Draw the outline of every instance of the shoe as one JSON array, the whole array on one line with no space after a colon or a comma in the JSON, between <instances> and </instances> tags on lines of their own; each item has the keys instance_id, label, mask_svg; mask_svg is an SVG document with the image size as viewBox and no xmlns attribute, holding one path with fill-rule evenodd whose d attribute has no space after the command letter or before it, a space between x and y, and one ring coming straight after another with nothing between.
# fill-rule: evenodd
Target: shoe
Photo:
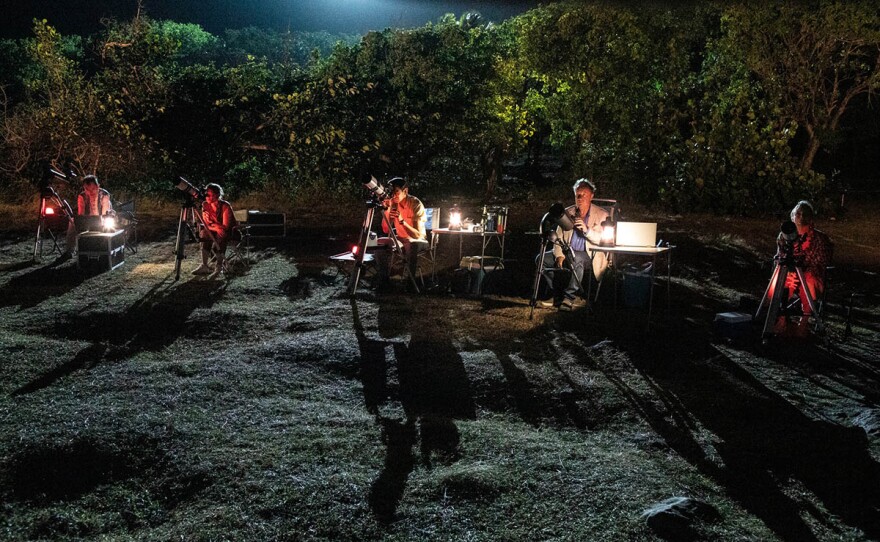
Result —
<instances>
[{"instance_id":1,"label":"shoe","mask_svg":"<svg viewBox=\"0 0 880 542\"><path fill-rule=\"evenodd\" d=\"M581 308L587 305L586 301L580 298L565 298L559 307L559 310L565 312L571 312L577 308Z\"/></svg>"},{"instance_id":2,"label":"shoe","mask_svg":"<svg viewBox=\"0 0 880 542\"><path fill-rule=\"evenodd\" d=\"M221 268L218 267L218 268L211 273L207 278L209 280L214 280L220 278L221 276L225 276Z\"/></svg>"},{"instance_id":3,"label":"shoe","mask_svg":"<svg viewBox=\"0 0 880 542\"><path fill-rule=\"evenodd\" d=\"M555 299L548 299L546 300L540 300L537 302L537 306L543 308L552 308L560 305L559 304Z\"/></svg>"},{"instance_id":4,"label":"shoe","mask_svg":"<svg viewBox=\"0 0 880 542\"><path fill-rule=\"evenodd\" d=\"M193 275L206 275L211 274L214 270L209 266L204 264L200 264L195 270L191 271Z\"/></svg>"}]
</instances>

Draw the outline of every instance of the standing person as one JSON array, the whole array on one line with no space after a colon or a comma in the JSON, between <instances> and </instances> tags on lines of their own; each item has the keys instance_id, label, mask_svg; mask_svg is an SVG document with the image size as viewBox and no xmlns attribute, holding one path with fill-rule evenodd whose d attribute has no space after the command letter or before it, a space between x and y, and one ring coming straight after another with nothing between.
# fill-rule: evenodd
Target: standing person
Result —
<instances>
[{"instance_id":1,"label":"standing person","mask_svg":"<svg viewBox=\"0 0 880 542\"><path fill-rule=\"evenodd\" d=\"M423 203L416 197L409 194L408 184L406 180L400 177L396 177L387 182L391 196L383 202L384 209L383 214L382 229L385 234L389 234L389 224L394 230L405 258L409 272L411 277L416 277L418 254L428 249L425 226L426 220L426 212ZM380 283L387 281L390 263L387 251L381 251L379 255L379 275ZM389 244L393 240L386 238L383 244Z\"/></svg>"},{"instance_id":2,"label":"standing person","mask_svg":"<svg viewBox=\"0 0 880 542\"><path fill-rule=\"evenodd\" d=\"M227 245L237 223L230 203L223 199L224 193L222 187L215 183L209 183L205 189L205 200L202 205L202 218L205 226L200 233L201 251L201 264L191 273L195 275L211 275L207 278L215 279L222 273ZM216 260L213 270L209 264L210 257L213 252Z\"/></svg>"},{"instance_id":3,"label":"standing person","mask_svg":"<svg viewBox=\"0 0 880 542\"><path fill-rule=\"evenodd\" d=\"M110 193L101 187L97 177L94 175L88 175L83 178L82 186L83 190L77 195L77 216L98 216L102 217L113 213L111 198ZM74 247L76 246L78 235L74 221L68 225L67 238L67 247L65 256L70 257L74 252Z\"/></svg>"},{"instance_id":4,"label":"standing person","mask_svg":"<svg viewBox=\"0 0 880 542\"><path fill-rule=\"evenodd\" d=\"M789 292L797 291L800 299L804 320L808 319L812 312L807 296L816 301L824 293L826 268L831 262L833 250L833 243L828 235L814 227L815 217L814 209L810 201L800 200L790 212L791 221L795 224L797 231L797 237L791 241L787 241L781 232L777 240L777 251L775 259L779 260L785 256L787 249L791 251L795 265L803 270L804 282L804 288L799 288L799 280L796 273L789 273L784 284Z\"/></svg>"},{"instance_id":5,"label":"standing person","mask_svg":"<svg viewBox=\"0 0 880 542\"><path fill-rule=\"evenodd\" d=\"M554 245L552 250L538 256L543 259L543 264L546 269L561 269L566 265L572 272L569 282L562 293L559 311L571 311L577 306L582 306L587 303L577 296L579 285L583 280L590 280L589 275L584 279L584 269L590 267L598 281L608 265L605 253L589 250L589 244L599 245L601 238L601 225L609 216L607 211L592 203L596 188L593 182L585 178L580 178L573 184L575 204L566 208L565 212L573 222L575 228L565 232L561 227L557 227L557 237L561 242ZM545 281L552 292L553 288L552 275L545 272ZM554 299L539 302L542 307L553 307ZM568 245L571 249L572 261L563 249L561 245Z\"/></svg>"}]
</instances>

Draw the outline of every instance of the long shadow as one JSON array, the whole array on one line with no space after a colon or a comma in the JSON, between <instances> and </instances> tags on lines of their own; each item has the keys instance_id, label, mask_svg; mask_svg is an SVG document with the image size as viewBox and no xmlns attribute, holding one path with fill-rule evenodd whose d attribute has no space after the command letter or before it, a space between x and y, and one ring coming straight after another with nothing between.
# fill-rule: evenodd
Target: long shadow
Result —
<instances>
[{"instance_id":1,"label":"long shadow","mask_svg":"<svg viewBox=\"0 0 880 542\"><path fill-rule=\"evenodd\" d=\"M111 312L91 312L55 324L54 335L66 338L106 343L112 346L110 356L116 358L141 350L157 351L171 344L180 337L189 334L199 335L198 324L187 321L196 308L210 308L222 295L226 287L225 281L206 281L192 280L177 284L167 278L155 286L122 314ZM218 322L205 324L209 327L217 327Z\"/></svg>"},{"instance_id":2,"label":"long shadow","mask_svg":"<svg viewBox=\"0 0 880 542\"><path fill-rule=\"evenodd\" d=\"M724 464L721 470L711 467L696 449L694 439L681 428L655 413L645 419L667 439L667 444L722 485L753 514L760 518L783 540L816 540L815 535L802 517L803 511L818 514L807 505L797 502L783 492L781 485L791 479L799 481L820 499L829 512L872 537L880 536L880 466L870 455L864 431L809 418L742 368L711 349L707 341L695 341L694 337L676 337L674 331L668 330L664 336L625 348L638 371L656 387L658 395L676 399L665 404L678 412L677 416L694 418L721 439L716 449ZM614 383L629 397L639 394L617 378ZM690 352L677 350L674 345L690 344ZM688 333L684 325L679 330Z\"/></svg>"},{"instance_id":3,"label":"long shadow","mask_svg":"<svg viewBox=\"0 0 880 542\"><path fill-rule=\"evenodd\" d=\"M98 364L103 357L107 350L106 345L98 344L93 344L78 352L73 358L66 362L59 365L47 373L24 385L11 393L12 396L16 396L28 394L50 386L56 381L77 371L83 369L87 370Z\"/></svg>"},{"instance_id":4,"label":"long shadow","mask_svg":"<svg viewBox=\"0 0 880 542\"><path fill-rule=\"evenodd\" d=\"M34 307L51 298L62 296L77 287L85 281L87 277L77 269L76 265L68 262L63 265L57 265L54 262L37 268L12 278L0 289L0 307L18 306L22 310Z\"/></svg>"},{"instance_id":5,"label":"long shadow","mask_svg":"<svg viewBox=\"0 0 880 542\"><path fill-rule=\"evenodd\" d=\"M225 283L214 281L190 281L168 288L162 288L170 282L169 278L155 286L142 298L132 305L124 314L102 313L76 316L71 321L55 322L54 336L89 341L93 344L79 353L72 359L42 375L15 391L13 395L27 394L53 385L57 380L78 370L88 370L100 363L122 360L136 352L145 350L158 351L171 344L184 334L204 335L187 322L190 315L196 308L212 306L225 289ZM212 322L209 327L217 328Z\"/></svg>"},{"instance_id":6,"label":"long shadow","mask_svg":"<svg viewBox=\"0 0 880 542\"><path fill-rule=\"evenodd\" d=\"M407 319L412 325L406 327L410 334L410 342L370 338L361 321L356 300L351 300L353 323L360 350L360 377L363 385L365 406L377 418L387 450L383 468L370 488L368 502L377 520L386 524L393 521L408 478L417 463L413 448L418 445L420 462L428 468L434 460L452 462L459 458L460 434L453 420L475 418L476 411L465 369L460 356L451 341L422 336L417 320ZM379 301L378 334L394 337L400 329L388 329L391 320L400 322L402 306L391 306L393 300L383 299ZM380 411L385 404L395 400L399 401L406 419L396 420L381 415ZM389 354L393 352L396 363L389 363ZM392 320L387 313L390 309L396 313Z\"/></svg>"}]
</instances>

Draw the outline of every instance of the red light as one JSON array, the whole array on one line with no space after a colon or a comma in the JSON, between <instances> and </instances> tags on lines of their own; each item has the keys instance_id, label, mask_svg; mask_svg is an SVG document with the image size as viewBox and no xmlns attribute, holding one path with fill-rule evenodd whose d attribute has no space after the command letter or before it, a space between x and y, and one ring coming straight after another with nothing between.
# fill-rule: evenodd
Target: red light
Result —
<instances>
[{"instance_id":1,"label":"red light","mask_svg":"<svg viewBox=\"0 0 880 542\"><path fill-rule=\"evenodd\" d=\"M357 255L358 251L358 247L356 244L354 247L353 245L351 251L352 255Z\"/></svg>"},{"instance_id":2,"label":"red light","mask_svg":"<svg viewBox=\"0 0 880 542\"><path fill-rule=\"evenodd\" d=\"M54 215L55 212L53 208L51 207L46 207L44 210L44 215Z\"/></svg>"}]
</instances>

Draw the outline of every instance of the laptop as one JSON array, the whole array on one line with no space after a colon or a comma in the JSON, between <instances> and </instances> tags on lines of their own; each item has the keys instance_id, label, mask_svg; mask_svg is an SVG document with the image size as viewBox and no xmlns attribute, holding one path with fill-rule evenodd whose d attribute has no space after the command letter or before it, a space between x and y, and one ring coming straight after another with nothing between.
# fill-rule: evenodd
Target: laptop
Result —
<instances>
[{"instance_id":1,"label":"laptop","mask_svg":"<svg viewBox=\"0 0 880 542\"><path fill-rule=\"evenodd\" d=\"M616 241L616 246L633 247L652 247L656 246L656 237L657 223L631 222L617 222Z\"/></svg>"},{"instance_id":2,"label":"laptop","mask_svg":"<svg viewBox=\"0 0 880 542\"><path fill-rule=\"evenodd\" d=\"M103 230L102 217L98 215L78 215L74 217L76 231L80 233L88 231L95 232L102 232Z\"/></svg>"},{"instance_id":3,"label":"laptop","mask_svg":"<svg viewBox=\"0 0 880 542\"><path fill-rule=\"evenodd\" d=\"M429 230L440 229L440 208L426 208L426 220L425 229Z\"/></svg>"}]
</instances>

